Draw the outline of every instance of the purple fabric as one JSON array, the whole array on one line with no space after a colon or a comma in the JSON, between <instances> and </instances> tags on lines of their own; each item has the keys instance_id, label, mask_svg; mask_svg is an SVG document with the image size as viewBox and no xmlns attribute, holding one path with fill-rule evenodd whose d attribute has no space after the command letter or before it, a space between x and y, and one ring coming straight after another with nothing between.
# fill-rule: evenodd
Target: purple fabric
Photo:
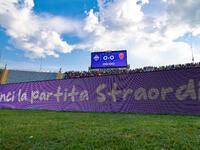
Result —
<instances>
[{"instance_id":1,"label":"purple fabric","mask_svg":"<svg viewBox=\"0 0 200 150\"><path fill-rule=\"evenodd\" d=\"M94 77L74 79L58 80L35 82L2 85L0 85L0 108L23 109L45 109L54 110L77 111L106 112L126 112L149 113L153 113L166 114L170 113L187 114L200 114L200 68L192 68L194 69L168 71L152 72L128 74L111 76Z\"/></svg>"}]
</instances>

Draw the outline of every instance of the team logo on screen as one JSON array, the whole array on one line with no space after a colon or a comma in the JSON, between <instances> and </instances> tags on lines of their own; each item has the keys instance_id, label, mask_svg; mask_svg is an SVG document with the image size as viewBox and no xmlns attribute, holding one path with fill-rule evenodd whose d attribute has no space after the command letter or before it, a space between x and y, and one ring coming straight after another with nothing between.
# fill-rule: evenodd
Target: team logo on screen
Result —
<instances>
[{"instance_id":1,"label":"team logo on screen","mask_svg":"<svg viewBox=\"0 0 200 150\"><path fill-rule=\"evenodd\" d=\"M122 53L120 53L119 56L120 59L123 59L124 58L124 54Z\"/></svg>"},{"instance_id":2,"label":"team logo on screen","mask_svg":"<svg viewBox=\"0 0 200 150\"><path fill-rule=\"evenodd\" d=\"M100 60L99 59L99 56L97 55L95 55L93 59L96 61Z\"/></svg>"}]
</instances>

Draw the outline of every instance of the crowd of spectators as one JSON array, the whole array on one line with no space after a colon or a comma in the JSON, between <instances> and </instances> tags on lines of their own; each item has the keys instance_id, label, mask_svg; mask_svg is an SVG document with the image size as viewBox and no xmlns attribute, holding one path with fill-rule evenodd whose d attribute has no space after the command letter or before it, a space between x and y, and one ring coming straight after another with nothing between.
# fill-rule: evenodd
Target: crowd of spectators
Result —
<instances>
[{"instance_id":1,"label":"crowd of spectators","mask_svg":"<svg viewBox=\"0 0 200 150\"><path fill-rule=\"evenodd\" d=\"M145 67L141 68L131 69L115 70L111 70L95 71L69 71L64 73L64 78L67 79L75 78L88 77L102 76L111 75L117 75L124 74L135 73L148 72L161 71L172 70L185 69L189 68L200 67L200 62L196 63L190 63L184 64L172 65L156 67L150 66Z\"/></svg>"}]
</instances>

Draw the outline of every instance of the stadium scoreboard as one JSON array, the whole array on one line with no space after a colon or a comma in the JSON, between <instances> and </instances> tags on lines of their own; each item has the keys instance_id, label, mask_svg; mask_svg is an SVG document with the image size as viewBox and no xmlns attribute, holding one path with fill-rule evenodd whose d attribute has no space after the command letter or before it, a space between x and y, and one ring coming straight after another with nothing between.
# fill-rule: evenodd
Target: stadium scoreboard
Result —
<instances>
[{"instance_id":1,"label":"stadium scoreboard","mask_svg":"<svg viewBox=\"0 0 200 150\"><path fill-rule=\"evenodd\" d=\"M127 51L125 50L122 50L118 51L114 51L98 52L92 52L91 55L91 67L92 69L101 68L114 68L127 67Z\"/></svg>"}]
</instances>

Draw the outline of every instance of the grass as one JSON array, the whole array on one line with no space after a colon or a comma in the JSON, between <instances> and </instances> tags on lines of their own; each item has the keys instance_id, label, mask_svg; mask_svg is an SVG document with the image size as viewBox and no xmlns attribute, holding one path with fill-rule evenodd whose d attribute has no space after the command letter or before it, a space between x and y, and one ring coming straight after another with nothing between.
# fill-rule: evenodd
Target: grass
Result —
<instances>
[{"instance_id":1,"label":"grass","mask_svg":"<svg viewBox=\"0 0 200 150\"><path fill-rule=\"evenodd\" d=\"M49 149L47 150L72 149L105 149L109 150L114 149L119 149L123 150L130 149L156 149L160 150L173 149L178 149L182 150L187 149L200 149L200 116L182 115L159 115L139 114L117 113L95 113L73 112L63 112L39 110L14 110L0 109L0 150L25 150L29 149L32 150L42 150Z\"/></svg>"}]
</instances>

